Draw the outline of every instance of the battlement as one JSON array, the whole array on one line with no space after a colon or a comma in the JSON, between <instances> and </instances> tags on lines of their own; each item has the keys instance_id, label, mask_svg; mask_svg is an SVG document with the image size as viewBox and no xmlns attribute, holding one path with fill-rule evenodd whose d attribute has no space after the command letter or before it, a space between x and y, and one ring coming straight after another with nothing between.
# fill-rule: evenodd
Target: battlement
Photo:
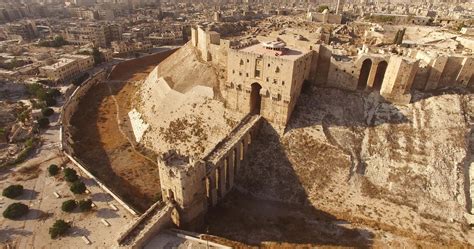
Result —
<instances>
[{"instance_id":1,"label":"battlement","mask_svg":"<svg viewBox=\"0 0 474 249\"><path fill-rule=\"evenodd\" d=\"M160 156L159 160L164 163L165 166L170 167L181 168L185 168L194 165L196 162L192 157L183 155L175 150L171 150L169 151L164 153Z\"/></svg>"}]
</instances>

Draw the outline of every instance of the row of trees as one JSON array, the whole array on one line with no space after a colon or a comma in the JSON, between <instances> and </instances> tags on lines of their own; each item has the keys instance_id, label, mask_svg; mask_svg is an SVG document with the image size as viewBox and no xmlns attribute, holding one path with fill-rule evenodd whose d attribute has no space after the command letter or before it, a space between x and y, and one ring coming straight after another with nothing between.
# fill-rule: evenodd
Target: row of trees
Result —
<instances>
[{"instance_id":1,"label":"row of trees","mask_svg":"<svg viewBox=\"0 0 474 249\"><path fill-rule=\"evenodd\" d=\"M57 104L57 99L61 94L58 89L49 89L40 84L30 84L25 87L29 95L39 100L39 102L33 101L32 102L34 108L41 108L42 117L37 120L38 124L40 128L44 129L48 127L50 122L48 117L54 114L54 110L50 107Z\"/></svg>"},{"instance_id":2,"label":"row of trees","mask_svg":"<svg viewBox=\"0 0 474 249\"><path fill-rule=\"evenodd\" d=\"M80 181L76 171L70 168L63 169L63 177L67 182L71 183L70 190L75 194L82 194L86 192L86 187L84 183ZM77 208L79 208L80 212L87 212L93 209L93 203L91 199L87 198L78 201L71 199L63 202L60 209L65 212L72 212ZM3 212L3 217L14 220L18 219L26 215L29 211L29 207L21 202L16 202L9 205ZM59 219L49 228L49 233L52 239L55 239L66 234L71 227L71 225L63 220ZM9 198L14 199L22 195L24 191L24 187L21 185L10 185L2 191L2 195ZM48 172L50 176L57 176L61 170L59 166L55 164L51 164L48 168Z\"/></svg>"}]
</instances>

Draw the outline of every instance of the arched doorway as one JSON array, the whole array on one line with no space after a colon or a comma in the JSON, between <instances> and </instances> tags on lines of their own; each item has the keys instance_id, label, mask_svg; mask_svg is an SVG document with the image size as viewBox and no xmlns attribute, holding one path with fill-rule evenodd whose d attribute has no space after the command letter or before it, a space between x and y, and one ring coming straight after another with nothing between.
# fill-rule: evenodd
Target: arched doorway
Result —
<instances>
[{"instance_id":1,"label":"arched doorway","mask_svg":"<svg viewBox=\"0 0 474 249\"><path fill-rule=\"evenodd\" d=\"M385 73L388 65L386 61L383 61L378 64L376 73L374 81L373 88L377 90L380 90L382 85Z\"/></svg>"},{"instance_id":2,"label":"arched doorway","mask_svg":"<svg viewBox=\"0 0 474 249\"><path fill-rule=\"evenodd\" d=\"M370 72L372 66L372 62L370 59L366 59L363 63L361 69L357 88L361 90L365 89L367 86L367 84Z\"/></svg>"},{"instance_id":3,"label":"arched doorway","mask_svg":"<svg viewBox=\"0 0 474 249\"><path fill-rule=\"evenodd\" d=\"M253 83L251 86L250 103L250 113L253 114L260 114L261 104L261 94L260 96L261 85L257 83Z\"/></svg>"}]
</instances>

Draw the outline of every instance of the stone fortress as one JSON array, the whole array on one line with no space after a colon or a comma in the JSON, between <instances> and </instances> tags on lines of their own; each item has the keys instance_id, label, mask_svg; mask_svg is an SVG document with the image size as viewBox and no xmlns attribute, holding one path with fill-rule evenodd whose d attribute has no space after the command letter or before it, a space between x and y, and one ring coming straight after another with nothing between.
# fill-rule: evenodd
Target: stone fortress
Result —
<instances>
[{"instance_id":1,"label":"stone fortress","mask_svg":"<svg viewBox=\"0 0 474 249\"><path fill-rule=\"evenodd\" d=\"M158 160L163 200L173 203L176 208L172 218L178 226L191 226L200 222L209 207L213 206L232 189L235 176L244 164L259 126L264 118L278 130L283 132L292 115L299 96L303 89L320 86L352 90L378 91L381 99L396 104L410 104L412 90L430 90L448 87L474 87L474 58L470 55L431 54L421 50L407 50L402 53L394 53L387 51L371 52L364 46L357 56L341 55L308 34L302 34L289 29L265 36L260 36L240 41L222 40L217 32L207 30L202 26L192 27L192 40L185 46L192 46L198 53L199 63L213 68L219 83L212 86L214 90L214 98L224 102L225 109L241 113L243 118L223 137L201 156L197 156L172 148L161 155ZM158 81L163 85L163 78ZM176 62L175 67L181 66Z\"/></svg>"}]
</instances>

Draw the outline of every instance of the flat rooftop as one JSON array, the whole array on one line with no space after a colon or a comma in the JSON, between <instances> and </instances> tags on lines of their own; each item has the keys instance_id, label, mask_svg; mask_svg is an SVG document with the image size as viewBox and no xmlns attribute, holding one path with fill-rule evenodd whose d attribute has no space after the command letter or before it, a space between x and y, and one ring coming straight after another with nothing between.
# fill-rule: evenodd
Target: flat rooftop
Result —
<instances>
[{"instance_id":1,"label":"flat rooftop","mask_svg":"<svg viewBox=\"0 0 474 249\"><path fill-rule=\"evenodd\" d=\"M74 59L66 58L60 58L59 61L54 64L41 67L44 69L48 69L50 70L60 68L65 66L71 63L74 63L75 61Z\"/></svg>"},{"instance_id":2,"label":"flat rooftop","mask_svg":"<svg viewBox=\"0 0 474 249\"><path fill-rule=\"evenodd\" d=\"M295 49L290 47L286 47L281 51L276 50L268 49L264 47L263 43L260 43L253 45L240 49L237 51L253 53L265 56L271 56L287 60L293 60L293 61L297 60L302 57L310 51L303 51Z\"/></svg>"}]
</instances>

